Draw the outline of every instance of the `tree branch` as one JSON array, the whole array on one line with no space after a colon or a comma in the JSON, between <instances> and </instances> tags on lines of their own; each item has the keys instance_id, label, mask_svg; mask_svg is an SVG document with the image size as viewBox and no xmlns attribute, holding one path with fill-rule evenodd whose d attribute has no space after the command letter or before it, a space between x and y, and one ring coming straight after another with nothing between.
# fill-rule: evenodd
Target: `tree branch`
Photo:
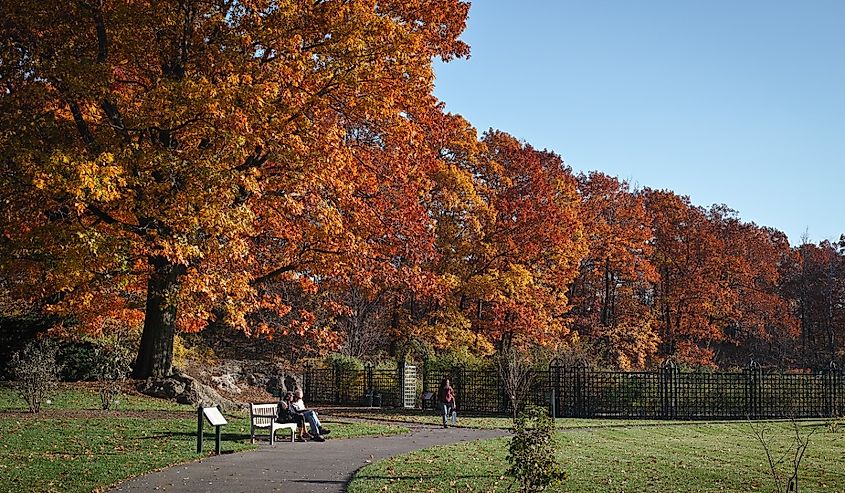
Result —
<instances>
[{"instance_id":1,"label":"tree branch","mask_svg":"<svg viewBox=\"0 0 845 493\"><path fill-rule=\"evenodd\" d=\"M87 147L96 153L97 149L96 141L87 122L86 122L78 105L75 101L69 99L65 101L69 106L77 129L83 141Z\"/></svg>"},{"instance_id":2,"label":"tree branch","mask_svg":"<svg viewBox=\"0 0 845 493\"><path fill-rule=\"evenodd\" d=\"M112 216L98 207L90 204L86 207L89 212L100 220L110 225L115 225L124 231L132 233L141 236L143 235L145 231L143 227L125 223L116 219Z\"/></svg>"},{"instance_id":3,"label":"tree branch","mask_svg":"<svg viewBox=\"0 0 845 493\"><path fill-rule=\"evenodd\" d=\"M289 264L273 270L261 276L250 281L250 286L256 286L264 283L281 274L295 270L297 264Z\"/></svg>"},{"instance_id":4,"label":"tree branch","mask_svg":"<svg viewBox=\"0 0 845 493\"><path fill-rule=\"evenodd\" d=\"M82 7L90 11L93 17L95 23L97 38L98 49L97 62L101 64L105 62L108 56L108 40L104 20L102 14L102 2L101 0L95 5L85 1L81 3Z\"/></svg>"}]
</instances>

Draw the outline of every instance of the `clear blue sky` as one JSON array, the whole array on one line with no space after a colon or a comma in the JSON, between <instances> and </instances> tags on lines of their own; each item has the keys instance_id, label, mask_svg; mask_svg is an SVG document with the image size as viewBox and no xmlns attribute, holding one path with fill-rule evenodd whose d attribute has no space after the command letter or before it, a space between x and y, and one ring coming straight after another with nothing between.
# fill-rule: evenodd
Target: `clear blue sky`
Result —
<instances>
[{"instance_id":1,"label":"clear blue sky","mask_svg":"<svg viewBox=\"0 0 845 493\"><path fill-rule=\"evenodd\" d=\"M538 147L558 152L575 172L597 170L628 180L632 185L672 190L705 207L721 202L738 211L744 221L778 228L796 245L806 231L811 242L837 238L844 232L845 175L845 0L706 0L639 1L623 0L474 0L464 38L471 46L472 58L437 65L436 95L446 103L447 111L464 115L480 132L492 127L503 130Z\"/></svg>"}]
</instances>

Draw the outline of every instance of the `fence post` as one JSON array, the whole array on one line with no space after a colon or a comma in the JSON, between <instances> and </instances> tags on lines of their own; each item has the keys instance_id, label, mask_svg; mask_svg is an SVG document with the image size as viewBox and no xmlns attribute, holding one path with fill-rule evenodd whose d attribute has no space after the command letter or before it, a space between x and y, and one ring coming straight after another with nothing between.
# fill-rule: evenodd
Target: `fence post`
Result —
<instances>
[{"instance_id":1,"label":"fence post","mask_svg":"<svg viewBox=\"0 0 845 493\"><path fill-rule=\"evenodd\" d=\"M461 409L464 410L468 407L465 404L467 400L467 396L464 392L465 385L464 384L465 376L464 367L460 366L453 366L451 372L451 383L457 396L457 401Z\"/></svg>"},{"instance_id":2,"label":"fence post","mask_svg":"<svg viewBox=\"0 0 845 493\"><path fill-rule=\"evenodd\" d=\"M404 400L405 378L405 369L407 362L403 356L401 361L397 361L398 383L398 387L395 395L398 396L398 401L395 405L400 408L404 407Z\"/></svg>"},{"instance_id":3,"label":"fence post","mask_svg":"<svg viewBox=\"0 0 845 493\"><path fill-rule=\"evenodd\" d=\"M838 391L839 383L838 381L839 373L835 362L831 361L828 368L825 372L824 387L824 391L825 413L832 418L838 416Z\"/></svg>"},{"instance_id":4,"label":"fence post","mask_svg":"<svg viewBox=\"0 0 845 493\"><path fill-rule=\"evenodd\" d=\"M548 373L551 418L555 419L557 418L558 402L557 402L560 392L559 387L560 365L559 359L555 358L550 361Z\"/></svg>"},{"instance_id":5,"label":"fence post","mask_svg":"<svg viewBox=\"0 0 845 493\"><path fill-rule=\"evenodd\" d=\"M366 384L365 382L366 388L363 390L366 392L373 389L373 363L368 361L365 366L366 372Z\"/></svg>"},{"instance_id":6,"label":"fence post","mask_svg":"<svg viewBox=\"0 0 845 493\"><path fill-rule=\"evenodd\" d=\"M587 417L587 408L584 394L586 375L586 364L580 363L573 368L573 391L575 414L578 417Z\"/></svg>"},{"instance_id":7,"label":"fence post","mask_svg":"<svg viewBox=\"0 0 845 493\"><path fill-rule=\"evenodd\" d=\"M311 367L311 363L307 362L304 367L303 373L302 384L303 389L304 397L308 402L314 401L314 393L311 382L311 377L310 373ZM280 401L283 396L280 387L279 392L279 397ZM282 375L282 385L284 385L284 375Z\"/></svg>"},{"instance_id":8,"label":"fence post","mask_svg":"<svg viewBox=\"0 0 845 493\"><path fill-rule=\"evenodd\" d=\"M428 382L429 360L429 355L427 351L426 351L423 356L422 384L422 392L423 394L428 391Z\"/></svg>"},{"instance_id":9,"label":"fence post","mask_svg":"<svg viewBox=\"0 0 845 493\"><path fill-rule=\"evenodd\" d=\"M746 371L746 399L747 419L760 417L760 390L762 374L762 370L759 364L752 359Z\"/></svg>"},{"instance_id":10,"label":"fence post","mask_svg":"<svg viewBox=\"0 0 845 493\"><path fill-rule=\"evenodd\" d=\"M670 357L661 366L658 379L659 383L661 402L661 417L669 419L677 417L677 374L679 370Z\"/></svg>"}]
</instances>

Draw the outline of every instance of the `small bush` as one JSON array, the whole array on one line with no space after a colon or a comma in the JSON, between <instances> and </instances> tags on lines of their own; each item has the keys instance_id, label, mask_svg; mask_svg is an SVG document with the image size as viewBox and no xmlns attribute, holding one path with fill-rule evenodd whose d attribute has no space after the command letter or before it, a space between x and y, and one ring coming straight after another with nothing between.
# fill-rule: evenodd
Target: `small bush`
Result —
<instances>
[{"instance_id":1,"label":"small bush","mask_svg":"<svg viewBox=\"0 0 845 493\"><path fill-rule=\"evenodd\" d=\"M364 366L360 359L354 357L335 353L327 355L324 359L324 364L329 367L334 369L334 385L340 400L345 401L357 398L352 389L356 389L361 388L364 377L363 370Z\"/></svg>"},{"instance_id":2,"label":"small bush","mask_svg":"<svg viewBox=\"0 0 845 493\"><path fill-rule=\"evenodd\" d=\"M336 369L338 371L347 371L362 370L364 366L360 359L350 356L344 355L337 353L328 354L324 359L324 364L328 367Z\"/></svg>"},{"instance_id":3,"label":"small bush","mask_svg":"<svg viewBox=\"0 0 845 493\"><path fill-rule=\"evenodd\" d=\"M95 374L100 387L99 392L101 399L102 410L109 410L117 403L122 391L122 384L131 370L132 352L126 347L121 345L116 339L102 341L94 347L95 359L99 362Z\"/></svg>"},{"instance_id":4,"label":"small bush","mask_svg":"<svg viewBox=\"0 0 845 493\"><path fill-rule=\"evenodd\" d=\"M42 404L47 398L50 392L56 389L58 383L60 368L56 358L57 354L57 348L48 338L40 341L31 341L20 351L13 354L9 364L14 380L13 384L16 391L26 402L31 412L36 413L40 412Z\"/></svg>"},{"instance_id":5,"label":"small bush","mask_svg":"<svg viewBox=\"0 0 845 493\"><path fill-rule=\"evenodd\" d=\"M472 353L465 347L461 347L456 349L451 349L440 354L433 354L428 357L428 367L441 369L445 372L454 367L460 367L472 370L479 370L491 368L489 360L478 356Z\"/></svg>"},{"instance_id":6,"label":"small bush","mask_svg":"<svg viewBox=\"0 0 845 493\"><path fill-rule=\"evenodd\" d=\"M766 424L749 421L753 434L762 447L768 462L772 479L777 493L799 492L799 482L800 464L810 443L811 438L819 429L814 427L809 433L803 434L798 422L793 417L792 422L792 436L784 441L780 441L777 434L773 435L768 431Z\"/></svg>"},{"instance_id":7,"label":"small bush","mask_svg":"<svg viewBox=\"0 0 845 493\"><path fill-rule=\"evenodd\" d=\"M63 340L59 346L58 357L61 367L61 381L101 381L105 378L124 378L129 371L134 359L134 354L128 349L138 347L140 336L139 331L112 320L107 320L100 335L78 335L70 339ZM119 356L120 361L110 363L104 359L112 359ZM178 339L174 344L174 353L178 345ZM103 368L104 363L108 368Z\"/></svg>"},{"instance_id":8,"label":"small bush","mask_svg":"<svg viewBox=\"0 0 845 493\"><path fill-rule=\"evenodd\" d=\"M71 340L60 343L57 353L57 358L61 366L61 380L66 381L90 381L96 379L95 372L96 374L97 362L94 353L94 344L89 340Z\"/></svg>"},{"instance_id":9,"label":"small bush","mask_svg":"<svg viewBox=\"0 0 845 493\"><path fill-rule=\"evenodd\" d=\"M179 367L185 367L192 363L205 366L211 366L216 364L219 360L218 356L213 349L203 342L202 338L196 337L188 337L184 334L176 334L174 338L173 353L173 365Z\"/></svg>"},{"instance_id":10,"label":"small bush","mask_svg":"<svg viewBox=\"0 0 845 493\"><path fill-rule=\"evenodd\" d=\"M826 431L829 433L838 433L845 429L845 416L834 418L826 424Z\"/></svg>"},{"instance_id":11,"label":"small bush","mask_svg":"<svg viewBox=\"0 0 845 493\"><path fill-rule=\"evenodd\" d=\"M130 372L134 356L130 348L135 346L132 335L124 331L117 330L95 337L85 335L63 343L58 353L61 362L63 379L71 381L97 381L101 400L102 409L107 410L117 403L123 383Z\"/></svg>"},{"instance_id":12,"label":"small bush","mask_svg":"<svg viewBox=\"0 0 845 493\"><path fill-rule=\"evenodd\" d=\"M516 479L520 484L519 492L524 493L541 492L565 479L566 475L556 458L558 445L555 439L555 424L545 408L534 406L530 406L514 420L513 437L510 444L507 459L510 465L507 473Z\"/></svg>"}]
</instances>

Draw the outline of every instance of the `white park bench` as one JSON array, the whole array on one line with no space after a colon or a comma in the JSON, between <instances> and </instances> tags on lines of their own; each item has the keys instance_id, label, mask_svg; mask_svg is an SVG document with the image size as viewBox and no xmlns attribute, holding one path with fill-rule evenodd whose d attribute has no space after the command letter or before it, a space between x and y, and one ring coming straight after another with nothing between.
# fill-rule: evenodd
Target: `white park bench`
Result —
<instances>
[{"instance_id":1,"label":"white park bench","mask_svg":"<svg viewBox=\"0 0 845 493\"><path fill-rule=\"evenodd\" d=\"M252 443L255 443L257 429L270 429L270 443L274 445L275 432L280 429L286 429L290 430L291 442L295 442L295 436L297 429L297 423L276 423L277 407L277 403L250 403L250 434Z\"/></svg>"}]
</instances>

